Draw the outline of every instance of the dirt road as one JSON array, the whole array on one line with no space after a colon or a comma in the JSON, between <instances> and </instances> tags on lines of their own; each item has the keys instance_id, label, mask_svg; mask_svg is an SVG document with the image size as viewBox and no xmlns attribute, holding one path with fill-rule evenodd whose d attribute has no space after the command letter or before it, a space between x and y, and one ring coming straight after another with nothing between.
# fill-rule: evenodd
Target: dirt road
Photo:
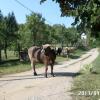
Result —
<instances>
[{"instance_id":1,"label":"dirt road","mask_svg":"<svg viewBox=\"0 0 100 100\"><path fill-rule=\"evenodd\" d=\"M51 77L49 73L48 78L44 78L44 68L37 69L38 76L34 76L32 75L32 71L29 71L21 73L9 75L4 76L1 78L0 79L0 100L72 100L71 96L69 95L71 94L70 91L72 85L73 79L73 77L77 76L77 72L79 72L79 71L83 65L91 63L98 55L98 53L97 49L93 49L88 52L89 53L84 54L81 58L74 60L67 61L54 66L54 70L56 77ZM49 71L50 73L50 68Z\"/></svg>"}]
</instances>

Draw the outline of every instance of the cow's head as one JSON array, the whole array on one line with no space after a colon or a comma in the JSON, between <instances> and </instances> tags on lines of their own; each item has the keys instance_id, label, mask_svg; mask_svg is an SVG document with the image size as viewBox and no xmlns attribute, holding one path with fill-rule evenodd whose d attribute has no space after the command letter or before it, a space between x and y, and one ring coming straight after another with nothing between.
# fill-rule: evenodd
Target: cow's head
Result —
<instances>
[{"instance_id":1,"label":"cow's head","mask_svg":"<svg viewBox=\"0 0 100 100\"><path fill-rule=\"evenodd\" d=\"M49 57L50 63L50 64L54 64L55 62L56 57L56 53L54 49L52 49L49 47L48 47L43 50L45 51L44 54Z\"/></svg>"},{"instance_id":2,"label":"cow's head","mask_svg":"<svg viewBox=\"0 0 100 100\"><path fill-rule=\"evenodd\" d=\"M44 53L46 56L50 56L51 50L51 48L49 47L45 48L44 49Z\"/></svg>"},{"instance_id":3,"label":"cow's head","mask_svg":"<svg viewBox=\"0 0 100 100\"><path fill-rule=\"evenodd\" d=\"M42 46L44 53L46 56L50 56L49 55L51 49L49 44L46 44Z\"/></svg>"},{"instance_id":4,"label":"cow's head","mask_svg":"<svg viewBox=\"0 0 100 100\"><path fill-rule=\"evenodd\" d=\"M52 47L48 44L44 45L43 46L43 50L45 55L49 57L49 59L53 62L55 62L56 56L56 51L53 49L50 48Z\"/></svg>"}]
</instances>

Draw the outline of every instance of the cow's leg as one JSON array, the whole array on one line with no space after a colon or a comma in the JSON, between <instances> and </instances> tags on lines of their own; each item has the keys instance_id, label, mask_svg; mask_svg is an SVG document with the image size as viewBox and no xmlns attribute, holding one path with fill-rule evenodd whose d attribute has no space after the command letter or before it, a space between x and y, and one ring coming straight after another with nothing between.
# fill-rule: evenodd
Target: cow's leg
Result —
<instances>
[{"instance_id":1,"label":"cow's leg","mask_svg":"<svg viewBox=\"0 0 100 100\"><path fill-rule=\"evenodd\" d=\"M45 68L45 76L47 79L47 77L48 65L46 63Z\"/></svg>"},{"instance_id":2,"label":"cow's leg","mask_svg":"<svg viewBox=\"0 0 100 100\"><path fill-rule=\"evenodd\" d=\"M35 62L31 62L32 71L33 71L35 77L37 74L35 68Z\"/></svg>"},{"instance_id":3,"label":"cow's leg","mask_svg":"<svg viewBox=\"0 0 100 100\"><path fill-rule=\"evenodd\" d=\"M54 78L53 68L53 64L51 64L51 74Z\"/></svg>"},{"instance_id":4,"label":"cow's leg","mask_svg":"<svg viewBox=\"0 0 100 100\"><path fill-rule=\"evenodd\" d=\"M35 68L35 64L33 64L34 76L38 76L37 75Z\"/></svg>"}]
</instances>

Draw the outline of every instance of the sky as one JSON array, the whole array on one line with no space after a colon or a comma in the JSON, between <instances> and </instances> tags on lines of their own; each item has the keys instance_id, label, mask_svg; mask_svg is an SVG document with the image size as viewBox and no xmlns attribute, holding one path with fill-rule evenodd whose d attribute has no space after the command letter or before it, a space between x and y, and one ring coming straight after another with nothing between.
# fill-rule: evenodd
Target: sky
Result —
<instances>
[{"instance_id":1,"label":"sky","mask_svg":"<svg viewBox=\"0 0 100 100\"><path fill-rule=\"evenodd\" d=\"M32 10L34 12L42 14L43 18L47 19L46 20L46 24L47 23L51 25L56 24L63 24L67 27L71 27L71 23L75 21L74 20L72 17L61 17L61 13L60 8L58 4L54 2L51 1L53 0L47 0L47 2L46 2L41 5L40 4L40 0L19 0L20 2L28 8ZM8 15L9 12L14 12L15 15L18 23L25 23L26 19L26 15L30 15L31 13L30 11L22 6L15 1L17 0L0 0L0 9L2 12L4 16Z\"/></svg>"}]
</instances>

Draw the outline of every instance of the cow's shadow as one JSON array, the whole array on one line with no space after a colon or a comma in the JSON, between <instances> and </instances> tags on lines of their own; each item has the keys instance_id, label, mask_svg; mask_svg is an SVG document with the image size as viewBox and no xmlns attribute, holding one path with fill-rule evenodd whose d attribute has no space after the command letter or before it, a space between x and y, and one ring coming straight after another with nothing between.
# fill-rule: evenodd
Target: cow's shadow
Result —
<instances>
[{"instance_id":1,"label":"cow's shadow","mask_svg":"<svg viewBox=\"0 0 100 100\"><path fill-rule=\"evenodd\" d=\"M78 73L70 72L55 72L55 76L58 77L75 77L82 74L83 73L76 72Z\"/></svg>"},{"instance_id":2,"label":"cow's shadow","mask_svg":"<svg viewBox=\"0 0 100 100\"><path fill-rule=\"evenodd\" d=\"M69 58L73 59L77 59L81 57L79 56L70 54L69 57Z\"/></svg>"},{"instance_id":3,"label":"cow's shadow","mask_svg":"<svg viewBox=\"0 0 100 100\"><path fill-rule=\"evenodd\" d=\"M43 74L40 74L36 76L32 75L26 75L14 76L16 75L12 76L14 75L6 76L6 79L0 79L0 81L12 81L25 80L29 80L41 78L45 78L41 75Z\"/></svg>"},{"instance_id":4,"label":"cow's shadow","mask_svg":"<svg viewBox=\"0 0 100 100\"><path fill-rule=\"evenodd\" d=\"M38 79L45 78L44 75L44 73L40 74L36 75L38 76L29 75L25 75L15 76L16 75L12 76L14 75L6 76L9 78L7 79L1 79L0 81L14 81L23 80L27 80ZM56 72L54 73L55 77L75 77L82 74L80 73L66 72ZM48 73L48 78L47 79L51 78L52 76L51 77L50 73ZM11 78L11 79L10 80L10 78Z\"/></svg>"}]
</instances>

